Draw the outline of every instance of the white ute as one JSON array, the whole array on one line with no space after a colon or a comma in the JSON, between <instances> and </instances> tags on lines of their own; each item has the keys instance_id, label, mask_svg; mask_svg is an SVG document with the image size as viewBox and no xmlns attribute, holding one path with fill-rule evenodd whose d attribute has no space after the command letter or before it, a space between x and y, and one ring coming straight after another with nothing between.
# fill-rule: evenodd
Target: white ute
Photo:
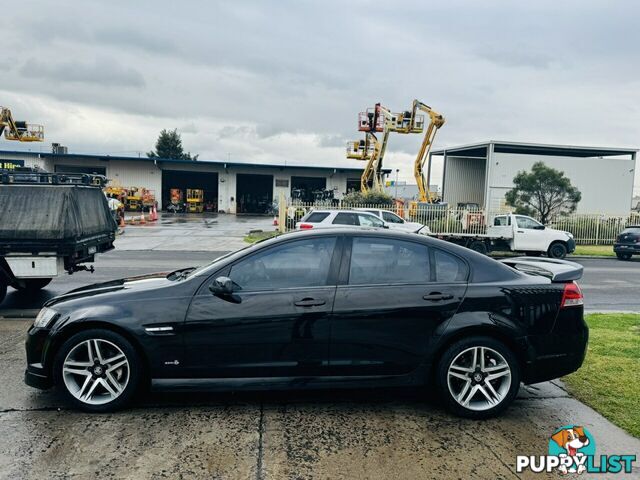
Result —
<instances>
[{"instance_id":1,"label":"white ute","mask_svg":"<svg viewBox=\"0 0 640 480\"><path fill-rule=\"evenodd\" d=\"M521 252L532 256L545 254L551 258L564 258L567 253L572 253L575 249L575 242L572 234L568 232L554 229L545 226L527 215L512 214L496 215L484 234L469 233L451 234L441 234L433 235L438 238L467 247L480 253L486 254L492 251L506 251Z\"/></svg>"}]
</instances>

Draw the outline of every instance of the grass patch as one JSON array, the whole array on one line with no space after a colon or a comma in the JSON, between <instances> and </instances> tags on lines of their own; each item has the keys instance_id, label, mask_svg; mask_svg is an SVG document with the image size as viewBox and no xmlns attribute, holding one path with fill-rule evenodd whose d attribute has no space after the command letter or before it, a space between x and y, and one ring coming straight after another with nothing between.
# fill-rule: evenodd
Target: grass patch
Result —
<instances>
[{"instance_id":1,"label":"grass patch","mask_svg":"<svg viewBox=\"0 0 640 480\"><path fill-rule=\"evenodd\" d=\"M575 250L571 255L584 255L601 256L612 257L616 255L613 250L613 246L609 245L577 245Z\"/></svg>"},{"instance_id":2,"label":"grass patch","mask_svg":"<svg viewBox=\"0 0 640 480\"><path fill-rule=\"evenodd\" d=\"M570 392L578 399L596 410L615 424L640 439L640 314L592 314L585 317L590 329L590 336L587 355L584 364L578 371L563 378Z\"/></svg>"},{"instance_id":3,"label":"grass patch","mask_svg":"<svg viewBox=\"0 0 640 480\"><path fill-rule=\"evenodd\" d=\"M254 232L250 233L243 238L244 241L251 244L255 243L259 241L274 237L280 233L277 231L260 231L258 232Z\"/></svg>"}]
</instances>

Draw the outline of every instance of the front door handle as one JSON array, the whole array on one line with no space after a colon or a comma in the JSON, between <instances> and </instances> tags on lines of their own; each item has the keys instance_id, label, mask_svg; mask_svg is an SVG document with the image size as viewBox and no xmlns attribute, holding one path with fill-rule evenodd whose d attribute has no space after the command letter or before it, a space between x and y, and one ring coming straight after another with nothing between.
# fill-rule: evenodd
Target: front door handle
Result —
<instances>
[{"instance_id":1,"label":"front door handle","mask_svg":"<svg viewBox=\"0 0 640 480\"><path fill-rule=\"evenodd\" d=\"M295 306L303 307L307 307L320 306L324 305L327 302L324 300L318 300L311 298L303 298L302 300L294 302Z\"/></svg>"},{"instance_id":2,"label":"front door handle","mask_svg":"<svg viewBox=\"0 0 640 480\"><path fill-rule=\"evenodd\" d=\"M449 294L443 294L439 292L431 292L431 293L424 295L423 298L424 300L435 301L448 300L453 299L453 295Z\"/></svg>"}]
</instances>

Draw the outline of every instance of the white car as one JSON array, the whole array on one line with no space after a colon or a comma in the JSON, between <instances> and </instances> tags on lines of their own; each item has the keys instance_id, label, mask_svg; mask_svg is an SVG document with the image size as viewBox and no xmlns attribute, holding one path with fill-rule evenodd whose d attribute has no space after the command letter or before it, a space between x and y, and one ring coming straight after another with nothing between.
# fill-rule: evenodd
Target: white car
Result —
<instances>
[{"instance_id":1,"label":"white car","mask_svg":"<svg viewBox=\"0 0 640 480\"><path fill-rule=\"evenodd\" d=\"M341 227L351 227L356 226L386 228L399 228L394 225L400 225L386 222L369 211L356 209L350 210L315 209L311 211L301 218L296 225L296 229L300 230L316 228ZM420 226L413 231L404 226L403 230L416 233L425 227L420 224L415 224Z\"/></svg>"},{"instance_id":2,"label":"white car","mask_svg":"<svg viewBox=\"0 0 640 480\"><path fill-rule=\"evenodd\" d=\"M430 229L421 223L413 222L409 222L391 211L381 209L365 208L356 208L355 210L368 212L376 216L386 222L390 229L393 229L428 235L430 233Z\"/></svg>"}]
</instances>

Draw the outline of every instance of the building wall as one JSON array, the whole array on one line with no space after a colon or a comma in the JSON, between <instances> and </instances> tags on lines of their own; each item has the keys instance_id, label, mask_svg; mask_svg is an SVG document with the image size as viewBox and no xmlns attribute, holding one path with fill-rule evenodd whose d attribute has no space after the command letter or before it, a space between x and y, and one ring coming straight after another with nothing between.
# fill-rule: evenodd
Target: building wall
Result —
<instances>
[{"instance_id":1,"label":"building wall","mask_svg":"<svg viewBox=\"0 0 640 480\"><path fill-rule=\"evenodd\" d=\"M447 156L444 170L443 189L443 201L448 203L452 208L456 207L458 203L477 203L484 206L485 193L486 159Z\"/></svg>"},{"instance_id":2,"label":"building wall","mask_svg":"<svg viewBox=\"0 0 640 480\"><path fill-rule=\"evenodd\" d=\"M598 213L614 215L625 215L629 213L633 191L635 161L631 159L603 158L590 158L500 153L494 153L491 159L488 178L489 201L488 206L491 211L503 210L507 208L504 201L504 194L513 187L513 179L518 172L523 170L530 171L532 166L535 162L542 161L548 166L564 172L571 182L582 194L582 199L577 206L577 213Z\"/></svg>"},{"instance_id":3,"label":"building wall","mask_svg":"<svg viewBox=\"0 0 640 480\"><path fill-rule=\"evenodd\" d=\"M224 164L203 162L187 163L156 163L149 161L110 159L103 159L92 156L82 157L69 157L65 156L41 158L39 154L34 152L0 152L0 160L23 160L26 166L37 166L51 172L55 171L55 165L92 166L106 168L106 175L113 183L123 186L141 186L154 191L157 199L162 199L162 170L201 171L218 172L218 208L228 213L236 213L236 174L261 174L273 176L274 202L283 193L286 198L290 197L292 176L322 177L326 179L326 189L334 189L336 198L341 198L346 192L347 178L359 177L361 172L306 168L271 167L256 165L238 166L234 165L224 168ZM276 187L276 180L286 180L288 187Z\"/></svg>"}]
</instances>

